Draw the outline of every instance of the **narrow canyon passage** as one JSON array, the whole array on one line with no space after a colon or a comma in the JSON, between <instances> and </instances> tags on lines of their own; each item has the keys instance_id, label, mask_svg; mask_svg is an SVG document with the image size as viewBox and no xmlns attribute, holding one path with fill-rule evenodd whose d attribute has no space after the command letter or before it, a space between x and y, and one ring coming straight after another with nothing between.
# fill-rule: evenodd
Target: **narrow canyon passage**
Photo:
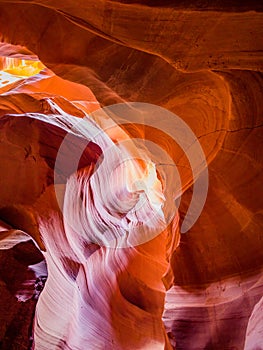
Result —
<instances>
[{"instance_id":1,"label":"narrow canyon passage","mask_svg":"<svg viewBox=\"0 0 263 350\"><path fill-rule=\"evenodd\" d=\"M193 350L263 349L262 297L263 293L262 265L263 261L262 215L263 211L262 181L263 103L262 7L257 1L241 5L236 1L201 1L197 3L189 1L63 1L0 1L0 144L1 166L0 195L0 349L71 350L115 349L119 350L138 349L145 350L170 349Z\"/></svg>"}]
</instances>

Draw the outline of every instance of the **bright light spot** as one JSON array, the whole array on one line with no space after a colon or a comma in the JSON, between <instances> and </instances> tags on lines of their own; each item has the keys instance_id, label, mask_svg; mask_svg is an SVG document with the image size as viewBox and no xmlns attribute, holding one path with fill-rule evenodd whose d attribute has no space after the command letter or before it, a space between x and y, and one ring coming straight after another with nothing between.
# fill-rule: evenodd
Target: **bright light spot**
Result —
<instances>
[{"instance_id":1,"label":"bright light spot","mask_svg":"<svg viewBox=\"0 0 263 350\"><path fill-rule=\"evenodd\" d=\"M160 181L157 176L155 165L152 163L148 163L146 166L146 170L143 177L135 182L137 190L141 190L145 191L148 197L152 204L153 205L158 206L162 205L165 200L165 198L162 191L162 186Z\"/></svg>"},{"instance_id":2,"label":"bright light spot","mask_svg":"<svg viewBox=\"0 0 263 350\"><path fill-rule=\"evenodd\" d=\"M20 77L7 73L3 71L1 71L0 80L0 88L1 88L17 81L18 81L22 79L22 77Z\"/></svg>"},{"instance_id":3,"label":"bright light spot","mask_svg":"<svg viewBox=\"0 0 263 350\"><path fill-rule=\"evenodd\" d=\"M28 60L15 58L5 57L0 58L2 65L2 71L0 71L0 89L19 80L27 78L36 75L46 67L39 61Z\"/></svg>"},{"instance_id":4,"label":"bright light spot","mask_svg":"<svg viewBox=\"0 0 263 350\"><path fill-rule=\"evenodd\" d=\"M3 59L3 71L8 73L22 77L29 77L37 74L45 67L40 61L26 60L24 59L12 58L7 57Z\"/></svg>"}]
</instances>

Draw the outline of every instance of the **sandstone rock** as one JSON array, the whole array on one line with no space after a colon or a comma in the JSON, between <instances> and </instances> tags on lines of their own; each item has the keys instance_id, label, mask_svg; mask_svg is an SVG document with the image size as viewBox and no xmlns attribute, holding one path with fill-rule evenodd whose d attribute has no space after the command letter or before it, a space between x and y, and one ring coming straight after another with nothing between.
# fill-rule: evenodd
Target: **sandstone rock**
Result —
<instances>
[{"instance_id":1,"label":"sandstone rock","mask_svg":"<svg viewBox=\"0 0 263 350\"><path fill-rule=\"evenodd\" d=\"M245 4L234 1L177 1L92 1L15 1L0 1L0 69L7 71L0 86L0 153L2 162L0 189L0 266L1 314L0 340L3 349L21 349L29 347L35 307L34 336L33 349L183 349L261 349L263 343L262 326L262 225L262 73L262 5L255 1ZM193 194L193 187L196 182L189 160L179 144L159 130L134 123L120 127L113 123L111 129L104 126L113 122L107 113L97 113L99 107L124 102L141 102L155 104L176 114L192 129L205 154L209 175L209 191L202 214L188 233L178 235ZM168 227L154 239L137 246L118 247L118 239L126 226L143 221L145 233L162 226L162 217L147 221L161 200L165 182L162 177L162 165L135 161L127 162L110 172L110 167L119 153L126 156L136 153L134 146L119 148L117 141L129 141L132 136L156 143L174 161L180 174L182 197L178 213ZM140 197L136 190L144 192L148 201L136 207ZM48 275L47 282L43 259L47 262ZM94 140L94 135L101 128L105 130ZM112 236L115 246L105 244ZM25 75L11 78L15 71ZM131 187L135 179L138 187Z\"/></svg>"}]
</instances>

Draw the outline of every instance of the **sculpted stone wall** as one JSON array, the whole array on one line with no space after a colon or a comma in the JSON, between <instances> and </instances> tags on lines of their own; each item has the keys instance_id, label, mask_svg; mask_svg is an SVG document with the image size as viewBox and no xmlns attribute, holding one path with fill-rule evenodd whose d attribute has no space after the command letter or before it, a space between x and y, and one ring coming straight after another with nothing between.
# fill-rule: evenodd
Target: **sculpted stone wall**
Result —
<instances>
[{"instance_id":1,"label":"sculpted stone wall","mask_svg":"<svg viewBox=\"0 0 263 350\"><path fill-rule=\"evenodd\" d=\"M257 350L262 348L263 340L262 300L263 226L262 214L263 204L262 188L263 104L262 6L256 1L244 4L233 1L194 2L188 1L97 1L16 0L0 2L0 144L1 166L0 195L0 349L114 349L118 350L135 349L234 349ZM159 130L136 124L118 125L99 108L125 102L140 102L157 105L179 116L193 131L204 152L209 174L208 196L200 217L187 233L180 233L182 223L187 214L197 178L193 174L192 165L180 145ZM152 141L165 151L173 161L180 175L182 196L178 211L168 226L160 211L172 171L164 182L161 164L156 163L145 150L143 162L135 157L137 150L130 141L133 137ZM119 241L128 228L133 233L150 234L159 228L161 233L151 240L135 246L127 244L120 249ZM121 163L112 170L112 165L121 154Z\"/></svg>"}]
</instances>

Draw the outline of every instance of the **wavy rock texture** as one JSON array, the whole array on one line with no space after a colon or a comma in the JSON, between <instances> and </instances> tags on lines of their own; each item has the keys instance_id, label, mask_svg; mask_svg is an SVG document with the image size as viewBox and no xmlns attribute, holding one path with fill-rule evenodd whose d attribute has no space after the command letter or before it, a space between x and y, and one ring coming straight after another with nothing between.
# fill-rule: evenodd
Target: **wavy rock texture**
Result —
<instances>
[{"instance_id":1,"label":"wavy rock texture","mask_svg":"<svg viewBox=\"0 0 263 350\"><path fill-rule=\"evenodd\" d=\"M18 349L29 348L34 311L34 349L184 349L261 349L263 344L262 317L263 209L262 194L262 71L263 67L262 44L262 7L258 1L243 5L233 1L201 2L143 1L34 1L0 1L0 67L8 73L21 74L21 60L28 60L35 71L14 81L0 85L0 151L2 163L0 190L1 316L0 340L3 349ZM111 119L95 112L101 107L125 101L151 103L165 108L181 117L191 128L199 140L207 160L209 173L209 192L202 214L190 231L181 235L179 247L179 230L192 196L194 179L187 157L176 143L156 130L129 125L122 129L117 125L93 138ZM162 205L162 185L151 159L141 163L132 160L116 168L111 178L110 169L115 160L137 151L133 146L120 148L115 141L128 140L132 136L148 139L160 145L175 162L180 174L183 194L178 215L162 233L147 243L134 247L116 248L127 226L136 235L139 221L146 222L143 232L151 232L163 226ZM40 298L46 274L43 256L47 264L48 278ZM144 193L144 202L140 203L139 189ZM83 155L76 162L80 146ZM155 212L154 220L145 220Z\"/></svg>"}]
</instances>

